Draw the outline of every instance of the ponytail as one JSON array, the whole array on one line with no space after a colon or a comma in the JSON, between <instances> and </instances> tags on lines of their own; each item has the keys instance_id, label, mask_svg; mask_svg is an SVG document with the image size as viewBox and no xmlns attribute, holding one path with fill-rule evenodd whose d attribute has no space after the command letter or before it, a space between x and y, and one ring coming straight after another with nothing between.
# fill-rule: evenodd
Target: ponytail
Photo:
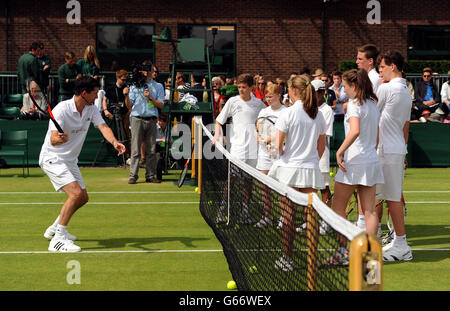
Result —
<instances>
[{"instance_id":1,"label":"ponytail","mask_svg":"<svg viewBox=\"0 0 450 311\"><path fill-rule=\"evenodd\" d=\"M318 106L314 88L310 82L308 78L302 75L300 75L288 80L288 86L297 90L297 93L300 99L303 103L303 108L310 118L315 119L318 113Z\"/></svg>"}]
</instances>

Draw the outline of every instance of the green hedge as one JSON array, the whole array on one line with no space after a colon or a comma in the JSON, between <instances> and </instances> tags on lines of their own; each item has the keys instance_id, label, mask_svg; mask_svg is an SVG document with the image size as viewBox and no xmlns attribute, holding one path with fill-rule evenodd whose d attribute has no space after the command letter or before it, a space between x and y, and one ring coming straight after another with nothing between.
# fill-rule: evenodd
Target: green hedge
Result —
<instances>
[{"instance_id":1,"label":"green hedge","mask_svg":"<svg viewBox=\"0 0 450 311\"><path fill-rule=\"evenodd\" d=\"M433 71L442 74L447 74L450 70L450 60L406 60L404 71L408 73L421 73L424 67L431 67ZM338 63L338 70L342 72L352 69L356 69L357 66L354 60L343 60Z\"/></svg>"}]
</instances>

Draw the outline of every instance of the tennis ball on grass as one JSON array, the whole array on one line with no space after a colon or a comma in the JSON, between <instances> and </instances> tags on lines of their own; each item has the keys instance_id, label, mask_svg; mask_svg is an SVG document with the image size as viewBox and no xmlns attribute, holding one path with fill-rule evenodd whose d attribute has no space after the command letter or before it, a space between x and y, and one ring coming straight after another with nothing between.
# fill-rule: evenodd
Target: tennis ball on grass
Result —
<instances>
[{"instance_id":1,"label":"tennis ball on grass","mask_svg":"<svg viewBox=\"0 0 450 311\"><path fill-rule=\"evenodd\" d=\"M233 290L237 288L235 281L229 281L227 284L227 288L231 290Z\"/></svg>"},{"instance_id":2,"label":"tennis ball on grass","mask_svg":"<svg viewBox=\"0 0 450 311\"><path fill-rule=\"evenodd\" d=\"M330 172L330 176L333 177L336 175L334 172Z\"/></svg>"},{"instance_id":3,"label":"tennis ball on grass","mask_svg":"<svg viewBox=\"0 0 450 311\"><path fill-rule=\"evenodd\" d=\"M197 186L194 190L197 194L199 190L199 189Z\"/></svg>"}]
</instances>

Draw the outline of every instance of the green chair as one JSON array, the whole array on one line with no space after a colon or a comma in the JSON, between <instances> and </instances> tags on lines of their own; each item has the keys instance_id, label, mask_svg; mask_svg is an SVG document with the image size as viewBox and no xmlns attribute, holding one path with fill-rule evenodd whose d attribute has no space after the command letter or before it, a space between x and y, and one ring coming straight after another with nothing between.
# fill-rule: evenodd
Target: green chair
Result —
<instances>
[{"instance_id":1,"label":"green chair","mask_svg":"<svg viewBox=\"0 0 450 311\"><path fill-rule=\"evenodd\" d=\"M0 119L4 119L13 120L18 118L20 114L20 110L18 107L12 106L10 107L0 106Z\"/></svg>"},{"instance_id":2,"label":"green chair","mask_svg":"<svg viewBox=\"0 0 450 311\"><path fill-rule=\"evenodd\" d=\"M23 104L23 94L8 94L5 99L4 107L5 106L11 106L21 108Z\"/></svg>"},{"instance_id":3,"label":"green chair","mask_svg":"<svg viewBox=\"0 0 450 311\"><path fill-rule=\"evenodd\" d=\"M177 48L179 56L182 62L205 62L205 46L204 39L196 38L187 38L183 39L179 39L179 42Z\"/></svg>"},{"instance_id":4,"label":"green chair","mask_svg":"<svg viewBox=\"0 0 450 311\"><path fill-rule=\"evenodd\" d=\"M13 158L21 157L22 159L23 177L25 177L25 165L27 168L28 177L29 175L28 147L28 130L18 130L16 131L11 131L1 132L0 143L0 158L7 157L15 157Z\"/></svg>"}]
</instances>

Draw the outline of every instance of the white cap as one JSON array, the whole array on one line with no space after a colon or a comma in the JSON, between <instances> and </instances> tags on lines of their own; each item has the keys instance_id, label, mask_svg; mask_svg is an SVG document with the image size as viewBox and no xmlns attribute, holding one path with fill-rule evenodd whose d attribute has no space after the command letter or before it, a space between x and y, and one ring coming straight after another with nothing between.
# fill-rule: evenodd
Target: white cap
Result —
<instances>
[{"instance_id":1,"label":"white cap","mask_svg":"<svg viewBox=\"0 0 450 311\"><path fill-rule=\"evenodd\" d=\"M321 90L325 90L325 82L321 80L317 79L314 80L310 82L314 88L315 90L316 91Z\"/></svg>"}]
</instances>

